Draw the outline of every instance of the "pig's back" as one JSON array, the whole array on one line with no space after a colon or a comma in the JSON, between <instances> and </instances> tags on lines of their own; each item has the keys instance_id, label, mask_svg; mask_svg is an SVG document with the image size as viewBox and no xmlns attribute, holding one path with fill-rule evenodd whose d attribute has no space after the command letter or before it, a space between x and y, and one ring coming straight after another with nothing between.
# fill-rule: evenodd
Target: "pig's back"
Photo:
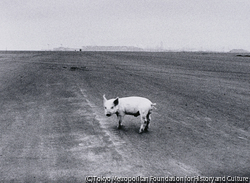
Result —
<instances>
[{"instance_id":1,"label":"pig's back","mask_svg":"<svg viewBox=\"0 0 250 183\"><path fill-rule=\"evenodd\" d=\"M132 97L128 97L120 98L121 103L123 103L123 105L127 105L129 104L131 106L136 106L134 107L138 106L138 107L142 105L143 106L151 106L152 102L148 99L143 97L131 96Z\"/></svg>"}]
</instances>

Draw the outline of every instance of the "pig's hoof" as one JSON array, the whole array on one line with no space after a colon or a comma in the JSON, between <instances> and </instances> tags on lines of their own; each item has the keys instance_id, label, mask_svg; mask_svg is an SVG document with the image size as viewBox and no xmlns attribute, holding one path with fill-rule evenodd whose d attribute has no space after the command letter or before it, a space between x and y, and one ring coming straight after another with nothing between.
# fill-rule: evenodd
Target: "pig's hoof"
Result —
<instances>
[{"instance_id":1,"label":"pig's hoof","mask_svg":"<svg viewBox=\"0 0 250 183\"><path fill-rule=\"evenodd\" d=\"M117 129L121 129L124 125L119 125L118 124Z\"/></svg>"},{"instance_id":2,"label":"pig's hoof","mask_svg":"<svg viewBox=\"0 0 250 183\"><path fill-rule=\"evenodd\" d=\"M139 131L139 133L140 135L143 131L141 128Z\"/></svg>"}]
</instances>

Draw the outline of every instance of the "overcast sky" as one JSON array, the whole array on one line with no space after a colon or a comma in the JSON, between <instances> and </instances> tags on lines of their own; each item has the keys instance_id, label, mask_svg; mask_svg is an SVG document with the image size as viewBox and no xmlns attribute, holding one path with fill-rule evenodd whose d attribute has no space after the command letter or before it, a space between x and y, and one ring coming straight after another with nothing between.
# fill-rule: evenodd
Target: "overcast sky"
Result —
<instances>
[{"instance_id":1,"label":"overcast sky","mask_svg":"<svg viewBox=\"0 0 250 183\"><path fill-rule=\"evenodd\" d=\"M250 51L250 0L0 0L0 50L32 50L51 49L59 46L78 48L89 45L105 46L136 46L144 48L162 46L166 49L193 49L204 50L227 51L231 49L245 49Z\"/></svg>"}]
</instances>

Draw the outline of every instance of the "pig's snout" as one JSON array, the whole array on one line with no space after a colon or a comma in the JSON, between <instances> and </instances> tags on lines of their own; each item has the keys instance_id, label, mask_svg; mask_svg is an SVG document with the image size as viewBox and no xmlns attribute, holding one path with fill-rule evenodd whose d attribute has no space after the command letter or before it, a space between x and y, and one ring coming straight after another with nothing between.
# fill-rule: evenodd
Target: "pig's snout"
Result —
<instances>
[{"instance_id":1,"label":"pig's snout","mask_svg":"<svg viewBox=\"0 0 250 183\"><path fill-rule=\"evenodd\" d=\"M107 113L106 116L110 117L111 115L111 113Z\"/></svg>"}]
</instances>

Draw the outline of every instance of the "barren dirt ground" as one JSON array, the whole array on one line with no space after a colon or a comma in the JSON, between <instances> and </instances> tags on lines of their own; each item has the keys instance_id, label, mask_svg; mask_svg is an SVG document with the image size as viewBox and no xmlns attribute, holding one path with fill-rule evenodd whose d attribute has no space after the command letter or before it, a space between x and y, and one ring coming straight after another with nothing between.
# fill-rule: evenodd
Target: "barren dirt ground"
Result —
<instances>
[{"instance_id":1,"label":"barren dirt ground","mask_svg":"<svg viewBox=\"0 0 250 183\"><path fill-rule=\"evenodd\" d=\"M210 53L137 53L115 52L0 52L0 131L1 135L0 148L0 181L41 182L84 182L86 176L190 176L250 176L250 58L244 57L238 57L234 54ZM118 130L116 116L105 117L102 104L102 97L103 93L108 98L122 97L135 95L149 98L153 102L157 103L157 109L153 112L151 125L149 131L142 134L138 134L140 123L139 117L126 116L124 120L124 127Z\"/></svg>"}]
</instances>

